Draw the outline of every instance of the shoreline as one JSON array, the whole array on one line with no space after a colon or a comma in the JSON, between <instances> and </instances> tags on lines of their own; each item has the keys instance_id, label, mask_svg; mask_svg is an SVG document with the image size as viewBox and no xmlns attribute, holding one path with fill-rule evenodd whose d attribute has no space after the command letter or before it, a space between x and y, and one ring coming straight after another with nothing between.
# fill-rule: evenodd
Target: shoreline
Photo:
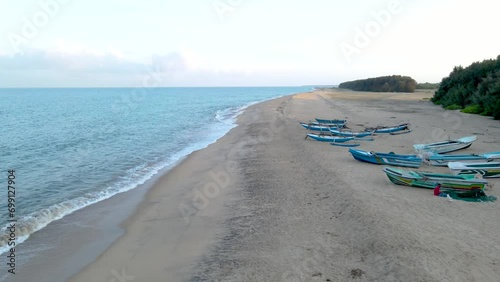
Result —
<instances>
[{"instance_id":1,"label":"shoreline","mask_svg":"<svg viewBox=\"0 0 500 282\"><path fill-rule=\"evenodd\" d=\"M342 93L334 91L316 91L286 96L250 106L238 119L238 126L204 149L192 153L181 163L159 179L132 216L124 222L125 233L95 261L73 277L70 281L93 281L113 278L117 272L149 281L203 281L207 280L242 281L265 279L276 281L286 278L313 280L317 279L348 280L353 273L363 279L413 278L435 281L450 275L463 275L467 269L472 271L464 277L492 278L500 274L491 267L500 260L484 243L477 244L479 249L487 253L485 258L477 258L475 271L464 265L466 259L458 250L464 250L477 256L479 251L469 248L470 238L459 246L441 243L444 234L435 235L435 230L450 236L453 243L485 222L474 222L475 216L465 216L455 227L451 222L460 208L495 222L490 213L500 210L495 203L488 208L489 214L480 210L485 208L476 204L444 204L421 189L397 187L388 183L378 166L361 164L352 160L342 149L303 139L305 132L296 121L312 119L315 115L332 116L331 110L339 111L338 119L346 115L353 123L373 126L375 122L393 123L414 121L414 133L400 136L382 136L364 147L375 150L396 150L400 153L412 153L411 145L417 140L435 139L448 129L455 134L467 134L471 127L478 127L484 136L498 136L500 129L484 130L491 120L482 125L481 118L440 110L417 94L369 93ZM499 241L489 235L498 231L498 227L489 226L481 238ZM372 185L357 178L357 168L373 179ZM449 267L438 262L448 256L458 260ZM474 151L492 144L484 141L473 146ZM194 197L199 200L198 206L188 206ZM311 261L313 267L304 267L304 259ZM461 126L454 120L454 116L461 117ZM187 210L179 209L180 203L186 203ZM426 222L430 216L436 222ZM250 140L241 140L244 135Z\"/></svg>"},{"instance_id":2,"label":"shoreline","mask_svg":"<svg viewBox=\"0 0 500 282\"><path fill-rule=\"evenodd\" d=\"M132 214L119 225L124 229L124 234L115 241L105 250L101 254L97 259L72 276L68 281L92 281L106 277L112 278L114 271L106 273L108 269L119 269L117 268L111 268L107 265L103 268L100 264L99 260L104 259L105 254L114 252L113 248L121 242L127 235L127 231L132 225L137 224L147 216L148 211L146 211L151 204L158 205L154 198L162 195L157 195L165 192L171 198L166 200L176 202L182 198L181 204L172 209L173 205L169 205L169 215L173 214L177 222L173 226L181 229L185 228L189 229L192 223L208 227L198 217L213 216L220 212L216 203L211 203L205 207L203 201L210 201L212 197L218 202L223 202L231 199L231 195L227 191L213 196L208 189L205 195L199 196L202 189L198 188L196 192L189 190L176 189L176 191L171 191L175 195L171 195L170 191L158 191L166 189L164 188L174 181L176 185L180 185L178 179L175 179L179 174L184 175L191 173L183 167L198 167L200 164L192 164L193 159L203 158L205 152L210 152L214 150L212 147L221 147L215 150L225 151L220 145L222 139L234 139L238 132L240 125L240 117L244 116L249 110L262 104L282 99L289 99L293 96L302 93L297 93L273 98L259 102L255 102L241 108L236 117L235 126L224 135L204 148L192 152L186 156L170 169L159 175L148 190L139 204ZM204 182L208 184L219 184L220 191L229 186L217 179L217 171L210 169L205 176ZM174 275L170 276L168 281L183 281L193 274L191 272L177 270L184 268L178 264ZM205 246L209 246L215 238L217 231L213 230L212 237L206 239L197 238L201 241L205 240ZM200 231L207 232L198 227L194 232L190 231L190 236L195 236ZM192 199L200 200L199 204L190 205ZM226 166L221 166L219 172L224 172L229 168ZM214 219L216 225L220 224L219 219ZM232 184L237 183L237 179L231 179ZM198 251L197 257L201 257L203 253ZM177 251L176 261L181 256ZM188 247L187 253L194 252ZM173 240L179 240L182 238L169 238ZM200 188L203 183L196 183ZM121 246L115 248L123 248L123 244ZM236 178L233 173L231 177ZM124 261L123 265L128 264ZM227 159L224 161L233 161ZM203 248L201 245L197 248ZM215 158L212 154L211 158Z\"/></svg>"},{"instance_id":3,"label":"shoreline","mask_svg":"<svg viewBox=\"0 0 500 282\"><path fill-rule=\"evenodd\" d=\"M164 167L144 183L130 190L113 195L113 196L77 210L56 221L52 222L46 227L32 234L33 238L21 244L18 253L22 269L15 277L14 281L25 281L35 275L33 268L45 266L53 268L49 271L37 271L36 275L39 281L52 281L56 272L58 280L64 277L65 280L78 274L89 264L96 260L118 240L125 234L125 228L128 222L138 210L148 191L159 181L194 153L205 149L227 134L237 126L237 119L247 108L259 103L280 98L270 98L260 102L252 102L237 108L228 108L225 116L216 119L229 119L219 121L231 127L222 135L201 148L196 149L178 160ZM52 241L48 237L55 232L64 239L58 241L57 246L47 248L42 244L44 240ZM55 259L50 263L46 263L43 258L49 256ZM77 244L80 237L81 242L85 242L85 246ZM60 266L58 271L53 267L53 263ZM79 232L87 234L87 237L82 237ZM119 208L119 211L114 211L114 207ZM74 225L67 230L69 225ZM67 240L66 237L74 237ZM56 231L60 229L65 232ZM230 120L232 124L226 122ZM289 96L294 94L283 95ZM36 252L40 252L37 256ZM59 263L55 262L59 259Z\"/></svg>"}]
</instances>

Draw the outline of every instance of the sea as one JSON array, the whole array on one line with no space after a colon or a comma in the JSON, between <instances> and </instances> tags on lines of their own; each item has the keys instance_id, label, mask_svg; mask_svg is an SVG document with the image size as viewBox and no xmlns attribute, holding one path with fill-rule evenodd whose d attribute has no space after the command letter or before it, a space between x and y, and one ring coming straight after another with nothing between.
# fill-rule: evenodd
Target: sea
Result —
<instances>
[{"instance_id":1,"label":"sea","mask_svg":"<svg viewBox=\"0 0 500 282\"><path fill-rule=\"evenodd\" d=\"M247 107L255 103L295 93L310 91L312 87L203 87L197 88L54 88L0 89L0 187L3 191L0 195L0 253L5 264L5 257L10 253L9 239L12 233L8 227L15 221L16 249L24 251L24 257L17 260L18 265L36 258L39 254L58 247L58 234L71 234L71 228L80 228L80 233L85 231L85 224L77 224L79 220L85 221L86 216L71 218L71 224L53 224L66 218L71 214L122 194L140 187L161 173L165 173L192 152L204 148L223 136L236 125L236 117ZM0 280L8 279L5 271L1 271ZM33 236L45 230L45 236ZM98 221L100 217L95 215L93 220ZM37 249L25 250L33 246Z\"/></svg>"},{"instance_id":2,"label":"sea","mask_svg":"<svg viewBox=\"0 0 500 282\"><path fill-rule=\"evenodd\" d=\"M45 236L32 236L73 213L142 186L160 173L164 173L192 152L204 148L223 136L236 125L236 117L247 107L255 103L283 96L312 90L311 87L203 87L197 88L48 88L0 89L0 187L3 191L0 198L0 253L3 258L10 253L12 232L9 228L15 222L15 247L22 250L24 246L37 246L41 251L58 247L57 237L67 231L60 229L78 227L78 222L60 226ZM38 255L35 249L24 254L32 259ZM47 240L29 244L30 240ZM4 270L0 277L6 279Z\"/></svg>"}]
</instances>

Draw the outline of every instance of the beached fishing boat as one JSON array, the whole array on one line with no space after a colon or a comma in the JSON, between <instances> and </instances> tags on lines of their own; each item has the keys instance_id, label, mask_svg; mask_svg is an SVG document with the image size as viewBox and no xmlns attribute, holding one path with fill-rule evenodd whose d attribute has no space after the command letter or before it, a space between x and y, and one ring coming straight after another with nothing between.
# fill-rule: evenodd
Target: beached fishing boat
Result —
<instances>
[{"instance_id":1,"label":"beached fishing boat","mask_svg":"<svg viewBox=\"0 0 500 282\"><path fill-rule=\"evenodd\" d=\"M341 128L345 126L345 124L331 123L321 123L314 121L310 121L309 124L312 125L319 125L332 127L337 128Z\"/></svg>"},{"instance_id":2,"label":"beached fishing boat","mask_svg":"<svg viewBox=\"0 0 500 282\"><path fill-rule=\"evenodd\" d=\"M361 145L360 143L351 143L349 142L341 143L331 142L333 143L329 143L334 146L349 147L357 147Z\"/></svg>"},{"instance_id":3,"label":"beached fishing boat","mask_svg":"<svg viewBox=\"0 0 500 282\"><path fill-rule=\"evenodd\" d=\"M375 139L371 137L355 137L354 140L361 141L374 141Z\"/></svg>"},{"instance_id":4,"label":"beached fishing boat","mask_svg":"<svg viewBox=\"0 0 500 282\"><path fill-rule=\"evenodd\" d=\"M458 194L464 194L475 193L475 191L484 189L484 186L489 183L483 179L478 179L473 175L463 175L443 174L419 171L409 171L386 167L382 169L386 174L391 182L395 184L421 188L434 189L439 183L441 186L441 191L444 192L452 191Z\"/></svg>"},{"instance_id":5,"label":"beached fishing boat","mask_svg":"<svg viewBox=\"0 0 500 282\"><path fill-rule=\"evenodd\" d=\"M360 161L375 164L388 165L417 168L422 164L422 159L415 155L403 155L392 153L394 152L386 153L371 152L355 149L349 149L349 151L355 159Z\"/></svg>"},{"instance_id":6,"label":"beached fishing boat","mask_svg":"<svg viewBox=\"0 0 500 282\"><path fill-rule=\"evenodd\" d=\"M319 131L326 132L330 133L330 129L334 128L338 128L336 126L319 124L304 123L300 123L302 127L303 127L309 130L315 131Z\"/></svg>"},{"instance_id":7,"label":"beached fishing boat","mask_svg":"<svg viewBox=\"0 0 500 282\"><path fill-rule=\"evenodd\" d=\"M409 129L405 130L404 130L396 132L391 132L390 135L398 135L410 133L413 131Z\"/></svg>"},{"instance_id":8,"label":"beached fishing boat","mask_svg":"<svg viewBox=\"0 0 500 282\"><path fill-rule=\"evenodd\" d=\"M344 125L347 121L348 120L342 119L323 119L315 118L315 119L318 123L331 124L340 124Z\"/></svg>"},{"instance_id":9,"label":"beached fishing boat","mask_svg":"<svg viewBox=\"0 0 500 282\"><path fill-rule=\"evenodd\" d=\"M342 143L348 141L354 140L354 137L342 137L329 135L319 134L314 134L311 133L307 134L306 138L309 137L315 140L324 142L328 142L332 143L333 142L338 143Z\"/></svg>"},{"instance_id":10,"label":"beached fishing boat","mask_svg":"<svg viewBox=\"0 0 500 282\"><path fill-rule=\"evenodd\" d=\"M500 177L500 162L487 162L469 163L455 162L451 162L447 164L453 174L460 175L475 174L479 174L486 178L493 177Z\"/></svg>"},{"instance_id":11,"label":"beached fishing boat","mask_svg":"<svg viewBox=\"0 0 500 282\"><path fill-rule=\"evenodd\" d=\"M409 130L409 124L407 123L403 124L402 124L395 126L382 126L369 128L365 128L365 131L370 131L376 133L391 133L405 130Z\"/></svg>"},{"instance_id":12,"label":"beached fishing boat","mask_svg":"<svg viewBox=\"0 0 500 282\"><path fill-rule=\"evenodd\" d=\"M447 166L449 162L483 162L496 160L500 160L500 152L491 152L480 154L464 154L448 155L436 154L428 152L422 152L421 155L425 162L431 165L436 166Z\"/></svg>"},{"instance_id":13,"label":"beached fishing boat","mask_svg":"<svg viewBox=\"0 0 500 282\"><path fill-rule=\"evenodd\" d=\"M351 137L357 137L359 138L368 136L373 135L373 132L369 132L365 131L361 132L354 132L349 130L345 130L336 128L331 128L330 131L332 134L340 136Z\"/></svg>"},{"instance_id":14,"label":"beached fishing boat","mask_svg":"<svg viewBox=\"0 0 500 282\"><path fill-rule=\"evenodd\" d=\"M477 136L470 136L452 140L450 140L433 143L427 144L417 144L413 145L416 151L427 151L435 153L446 153L455 151L467 148L471 146L473 142L477 140Z\"/></svg>"}]
</instances>

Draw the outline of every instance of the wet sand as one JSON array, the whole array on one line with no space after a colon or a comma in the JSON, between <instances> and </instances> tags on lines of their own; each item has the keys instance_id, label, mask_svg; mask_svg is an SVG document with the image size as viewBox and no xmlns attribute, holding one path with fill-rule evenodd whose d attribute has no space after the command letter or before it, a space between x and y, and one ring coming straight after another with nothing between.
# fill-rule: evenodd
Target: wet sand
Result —
<instances>
[{"instance_id":1,"label":"wet sand","mask_svg":"<svg viewBox=\"0 0 500 282\"><path fill-rule=\"evenodd\" d=\"M434 197L432 191L392 185L379 166L354 161L346 149L304 138L306 131L297 123L318 117L347 119L354 130L367 126L388 125L410 122L413 133L401 135L379 135L374 142L364 142L359 149L413 154L412 144L478 134L478 140L465 153L500 151L500 123L489 118L452 111L445 111L429 102L430 91L411 94L349 92L336 90L297 94L251 106L238 119L239 126L205 149L194 153L155 184L133 216L124 223L125 234L95 261L74 277L70 281L352 281L497 281L500 277L500 209L498 203L471 203ZM491 180L495 187L486 192L498 196L499 180ZM424 165L423 170L446 172L447 168L436 168Z\"/></svg>"}]
</instances>

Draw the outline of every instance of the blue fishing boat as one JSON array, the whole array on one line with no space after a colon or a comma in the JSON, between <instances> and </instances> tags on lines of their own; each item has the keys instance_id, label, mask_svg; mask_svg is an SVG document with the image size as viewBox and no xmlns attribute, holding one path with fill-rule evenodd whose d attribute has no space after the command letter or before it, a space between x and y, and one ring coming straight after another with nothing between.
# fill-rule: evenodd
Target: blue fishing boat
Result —
<instances>
[{"instance_id":1,"label":"blue fishing boat","mask_svg":"<svg viewBox=\"0 0 500 282\"><path fill-rule=\"evenodd\" d=\"M320 123L331 124L340 124L344 125L347 121L348 120L342 119L322 119L316 118L315 120Z\"/></svg>"},{"instance_id":2,"label":"blue fishing boat","mask_svg":"<svg viewBox=\"0 0 500 282\"><path fill-rule=\"evenodd\" d=\"M407 134L412 132L412 130L408 129L406 130L404 130L395 132L391 132L390 135L396 135Z\"/></svg>"},{"instance_id":3,"label":"blue fishing boat","mask_svg":"<svg viewBox=\"0 0 500 282\"><path fill-rule=\"evenodd\" d=\"M331 123L320 123L315 121L311 121L310 120L309 125L318 125L327 126L335 128L341 128L345 126L345 124Z\"/></svg>"},{"instance_id":4,"label":"blue fishing boat","mask_svg":"<svg viewBox=\"0 0 500 282\"><path fill-rule=\"evenodd\" d=\"M351 143L349 142L341 143L331 142L333 143L329 143L334 146L349 147L357 147L361 145L360 143Z\"/></svg>"},{"instance_id":5,"label":"blue fishing boat","mask_svg":"<svg viewBox=\"0 0 500 282\"><path fill-rule=\"evenodd\" d=\"M319 134L314 134L311 133L307 134L306 138L309 137L315 140L324 142L328 142L332 143L333 142L338 143L342 143L348 141L354 140L354 137L341 137L329 135Z\"/></svg>"},{"instance_id":6,"label":"blue fishing boat","mask_svg":"<svg viewBox=\"0 0 500 282\"><path fill-rule=\"evenodd\" d=\"M491 152L479 154L461 154L449 155L437 154L430 152L422 152L421 154L424 160L431 165L436 166L447 166L449 162L453 162L476 161L485 161L500 160L500 152Z\"/></svg>"},{"instance_id":7,"label":"blue fishing boat","mask_svg":"<svg viewBox=\"0 0 500 282\"><path fill-rule=\"evenodd\" d=\"M338 128L337 127L330 125L317 124L305 123L300 123L302 127L303 127L309 130L315 131L319 131L326 132L330 133L330 129L334 128Z\"/></svg>"},{"instance_id":8,"label":"blue fishing boat","mask_svg":"<svg viewBox=\"0 0 500 282\"><path fill-rule=\"evenodd\" d=\"M405 130L409 130L409 124L407 123L403 124L402 124L395 126L382 126L371 128L366 128L365 131L370 131L376 133L391 133Z\"/></svg>"},{"instance_id":9,"label":"blue fishing boat","mask_svg":"<svg viewBox=\"0 0 500 282\"><path fill-rule=\"evenodd\" d=\"M368 136L373 135L373 132L364 131L362 132L354 132L349 130L345 130L337 128L331 128L330 131L332 134L340 136L351 137L355 137L359 138Z\"/></svg>"},{"instance_id":10,"label":"blue fishing boat","mask_svg":"<svg viewBox=\"0 0 500 282\"><path fill-rule=\"evenodd\" d=\"M374 164L387 165L399 166L406 167L419 168L422 162L422 159L415 155L403 155L392 153L394 152L387 153L371 152L355 149L350 148L349 151L355 159L360 161Z\"/></svg>"},{"instance_id":11,"label":"blue fishing boat","mask_svg":"<svg viewBox=\"0 0 500 282\"><path fill-rule=\"evenodd\" d=\"M354 140L361 141L374 141L375 139L371 137L355 137Z\"/></svg>"}]
</instances>

